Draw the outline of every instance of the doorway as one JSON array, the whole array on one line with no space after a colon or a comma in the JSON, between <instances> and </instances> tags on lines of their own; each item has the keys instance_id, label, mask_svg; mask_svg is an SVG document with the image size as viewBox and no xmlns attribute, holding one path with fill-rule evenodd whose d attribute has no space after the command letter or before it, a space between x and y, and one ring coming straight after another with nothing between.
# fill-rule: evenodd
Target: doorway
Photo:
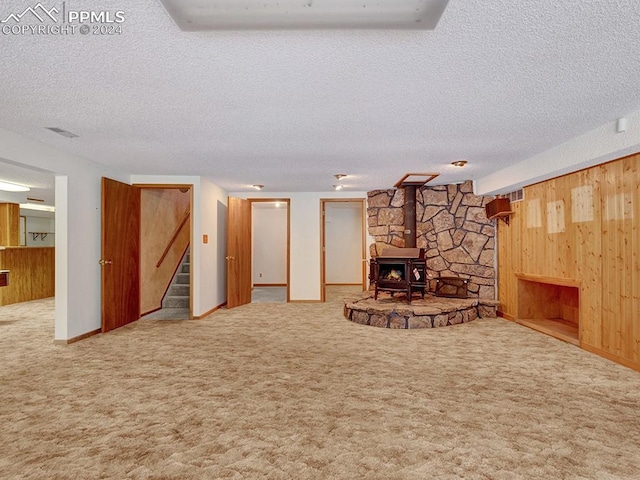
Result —
<instances>
[{"instance_id":1,"label":"doorway","mask_svg":"<svg viewBox=\"0 0 640 480\"><path fill-rule=\"evenodd\" d=\"M321 199L321 301L327 301L327 291L328 287L337 293L343 292L350 293L356 290L363 290L367 289L366 278L366 252L365 219L366 208L364 199Z\"/></svg>"},{"instance_id":2,"label":"doorway","mask_svg":"<svg viewBox=\"0 0 640 480\"><path fill-rule=\"evenodd\" d=\"M193 317L191 260L192 230L192 185L188 184L149 185L137 184L141 191L140 212L141 221L140 228L140 314L142 318L161 320L187 320Z\"/></svg>"},{"instance_id":3,"label":"doorway","mask_svg":"<svg viewBox=\"0 0 640 480\"><path fill-rule=\"evenodd\" d=\"M284 303L289 301L289 237L289 199L250 199L251 205L251 218L252 280L251 303Z\"/></svg>"},{"instance_id":4,"label":"doorway","mask_svg":"<svg viewBox=\"0 0 640 480\"><path fill-rule=\"evenodd\" d=\"M7 183L27 187L27 191L14 191L0 189L0 243L3 247L0 252L0 270L7 270L7 282L0 291L0 306L41 299L55 296L55 177L54 172L2 158L0 158L0 179Z\"/></svg>"}]
</instances>

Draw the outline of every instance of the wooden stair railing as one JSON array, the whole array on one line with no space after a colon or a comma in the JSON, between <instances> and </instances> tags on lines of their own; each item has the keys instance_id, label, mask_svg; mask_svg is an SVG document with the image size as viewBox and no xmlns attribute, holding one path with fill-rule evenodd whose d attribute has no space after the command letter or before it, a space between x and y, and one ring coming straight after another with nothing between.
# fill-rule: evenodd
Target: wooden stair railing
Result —
<instances>
[{"instance_id":1,"label":"wooden stair railing","mask_svg":"<svg viewBox=\"0 0 640 480\"><path fill-rule=\"evenodd\" d=\"M181 221L176 228L173 234L156 265L158 269L162 264L165 259L171 248L175 242L180 232L190 217L190 207L185 212L185 213Z\"/></svg>"}]
</instances>

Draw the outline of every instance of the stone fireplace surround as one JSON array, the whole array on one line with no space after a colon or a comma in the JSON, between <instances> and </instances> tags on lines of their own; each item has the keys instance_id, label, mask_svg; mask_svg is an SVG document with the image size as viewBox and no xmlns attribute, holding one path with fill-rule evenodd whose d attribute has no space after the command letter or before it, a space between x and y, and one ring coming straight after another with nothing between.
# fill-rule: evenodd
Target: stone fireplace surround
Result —
<instances>
[{"instance_id":1,"label":"stone fireplace surround","mask_svg":"<svg viewBox=\"0 0 640 480\"><path fill-rule=\"evenodd\" d=\"M466 323L479 318L495 318L498 301L475 298L468 298L464 299L435 297L431 295L414 299L410 305L402 295L393 296L388 293L381 293L376 301L373 292L363 292L359 294L344 298L344 316L349 320L356 323L384 328L401 329L435 328Z\"/></svg>"},{"instance_id":2,"label":"stone fireplace surround","mask_svg":"<svg viewBox=\"0 0 640 480\"><path fill-rule=\"evenodd\" d=\"M405 299L388 295L375 301L372 292L364 292L358 296L345 298L344 313L346 318L356 323L386 328L412 329L417 328L433 328L465 323L480 317L495 317L499 302L495 300L495 226L486 216L485 206L493 198L474 195L471 180L460 184L437 186L423 186L416 191L416 247L426 249L427 276L429 280L427 290L434 292L437 278L454 277L468 280L466 299L436 297L431 295L408 304ZM388 247L405 247L405 216L404 211L405 197L403 188L368 192L368 231L376 240L370 247L371 257L377 257Z\"/></svg>"},{"instance_id":3,"label":"stone fireplace surround","mask_svg":"<svg viewBox=\"0 0 640 480\"><path fill-rule=\"evenodd\" d=\"M433 186L424 186L418 189L416 195L416 247L426 249L426 260L431 292L435 287L435 278L440 277L457 277L468 279L468 297L490 300L495 300L495 224L486 217L485 205L494 198L474 195L471 180L460 184ZM371 257L379 256L386 247L405 247L404 232L404 189L399 189L368 191L368 231L375 241L370 247Z\"/></svg>"}]
</instances>

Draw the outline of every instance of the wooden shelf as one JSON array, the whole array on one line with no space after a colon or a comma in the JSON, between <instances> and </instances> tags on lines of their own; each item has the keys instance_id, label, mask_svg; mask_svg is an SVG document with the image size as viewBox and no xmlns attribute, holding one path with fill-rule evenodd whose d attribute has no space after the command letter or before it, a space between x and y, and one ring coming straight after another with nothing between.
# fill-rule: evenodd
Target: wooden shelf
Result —
<instances>
[{"instance_id":1,"label":"wooden shelf","mask_svg":"<svg viewBox=\"0 0 640 480\"><path fill-rule=\"evenodd\" d=\"M515 322L522 325L572 344L578 346L580 345L579 336L578 325L572 322L562 319L516 319Z\"/></svg>"},{"instance_id":2,"label":"wooden shelf","mask_svg":"<svg viewBox=\"0 0 640 480\"><path fill-rule=\"evenodd\" d=\"M499 213L498 213L488 217L491 220L497 219L499 220L503 220L508 226L510 222L509 220L511 215L514 214L514 211L504 211Z\"/></svg>"},{"instance_id":3,"label":"wooden shelf","mask_svg":"<svg viewBox=\"0 0 640 480\"><path fill-rule=\"evenodd\" d=\"M556 277L547 276L535 274L530 274L517 272L513 274L518 278L522 280L540 283L560 286L573 287L580 287L581 281L576 279Z\"/></svg>"},{"instance_id":4,"label":"wooden shelf","mask_svg":"<svg viewBox=\"0 0 640 480\"><path fill-rule=\"evenodd\" d=\"M489 217L489 219L494 219L502 217L509 216L515 213L514 211L503 211L498 213L497 213Z\"/></svg>"}]
</instances>

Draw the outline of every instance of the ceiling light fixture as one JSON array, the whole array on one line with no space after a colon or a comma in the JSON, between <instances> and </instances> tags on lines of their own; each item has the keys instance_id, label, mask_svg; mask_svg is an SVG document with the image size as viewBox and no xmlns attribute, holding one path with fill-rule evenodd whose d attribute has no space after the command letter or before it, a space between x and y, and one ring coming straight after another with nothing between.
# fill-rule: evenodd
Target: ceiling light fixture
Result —
<instances>
[{"instance_id":1,"label":"ceiling light fixture","mask_svg":"<svg viewBox=\"0 0 640 480\"><path fill-rule=\"evenodd\" d=\"M3 181L0 181L0 190L11 192L25 192L30 191L30 187Z\"/></svg>"},{"instance_id":2,"label":"ceiling light fixture","mask_svg":"<svg viewBox=\"0 0 640 480\"><path fill-rule=\"evenodd\" d=\"M458 167L464 167L467 163L467 161L465 160L459 160L451 163L451 165Z\"/></svg>"},{"instance_id":3,"label":"ceiling light fixture","mask_svg":"<svg viewBox=\"0 0 640 480\"><path fill-rule=\"evenodd\" d=\"M340 181L344 178L348 176L345 174L335 174L334 177L339 181Z\"/></svg>"},{"instance_id":4,"label":"ceiling light fixture","mask_svg":"<svg viewBox=\"0 0 640 480\"><path fill-rule=\"evenodd\" d=\"M341 190L343 187L343 185L333 185L333 188L336 190Z\"/></svg>"},{"instance_id":5,"label":"ceiling light fixture","mask_svg":"<svg viewBox=\"0 0 640 480\"><path fill-rule=\"evenodd\" d=\"M259 184L255 184L251 186L253 187L252 188L256 189L257 190L262 190L264 187L264 185Z\"/></svg>"},{"instance_id":6,"label":"ceiling light fixture","mask_svg":"<svg viewBox=\"0 0 640 480\"><path fill-rule=\"evenodd\" d=\"M23 203L18 205L21 207L19 208L24 209L42 211L51 212L55 212L55 207L53 206L29 203Z\"/></svg>"},{"instance_id":7,"label":"ceiling light fixture","mask_svg":"<svg viewBox=\"0 0 640 480\"><path fill-rule=\"evenodd\" d=\"M256 29L261 30L272 29L405 29L434 30L449 1L447 0L400 0L380 2L375 0L281 0L277 2L265 2L230 0L160 0L168 13L182 31L198 31Z\"/></svg>"}]
</instances>

